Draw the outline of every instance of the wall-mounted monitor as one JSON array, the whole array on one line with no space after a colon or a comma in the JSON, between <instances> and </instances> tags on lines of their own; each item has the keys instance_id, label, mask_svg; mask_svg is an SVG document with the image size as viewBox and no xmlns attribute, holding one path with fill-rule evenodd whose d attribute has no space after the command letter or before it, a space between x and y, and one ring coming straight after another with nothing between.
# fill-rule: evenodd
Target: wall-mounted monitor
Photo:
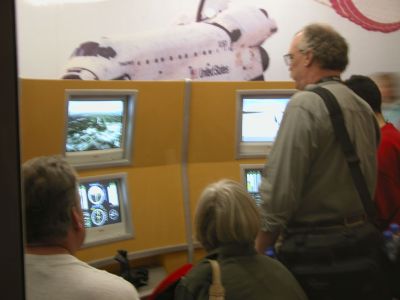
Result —
<instances>
[{"instance_id":1,"label":"wall-mounted monitor","mask_svg":"<svg viewBox=\"0 0 400 300\"><path fill-rule=\"evenodd\" d=\"M66 90L66 106L64 150L66 159L77 169L113 166L128 165L131 163L135 103L137 96L137 90L100 90Z\"/></svg>"},{"instance_id":2,"label":"wall-mounted monitor","mask_svg":"<svg viewBox=\"0 0 400 300\"><path fill-rule=\"evenodd\" d=\"M86 228L86 237L83 246L89 246L127 239L133 238L134 234L131 215L130 204L130 200L127 192L126 173L113 174L80 178L78 187L85 228Z\"/></svg>"},{"instance_id":3,"label":"wall-mounted monitor","mask_svg":"<svg viewBox=\"0 0 400 300\"><path fill-rule=\"evenodd\" d=\"M246 187L248 193L253 197L255 201L257 206L260 206L262 201L261 196L259 192L259 187L261 183L262 176L262 172L264 167L264 165L260 164L242 164L240 165L241 171L241 177L243 185Z\"/></svg>"},{"instance_id":4,"label":"wall-mounted monitor","mask_svg":"<svg viewBox=\"0 0 400 300\"><path fill-rule=\"evenodd\" d=\"M285 108L295 90L237 90L237 97L237 158L250 157L265 157L269 152L272 146L278 131Z\"/></svg>"}]
</instances>

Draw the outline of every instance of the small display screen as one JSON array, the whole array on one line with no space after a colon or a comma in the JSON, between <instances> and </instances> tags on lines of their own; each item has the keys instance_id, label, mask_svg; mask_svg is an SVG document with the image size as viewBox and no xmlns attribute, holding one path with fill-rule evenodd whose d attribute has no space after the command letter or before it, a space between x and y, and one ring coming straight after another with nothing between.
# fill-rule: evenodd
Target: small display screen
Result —
<instances>
[{"instance_id":1,"label":"small display screen","mask_svg":"<svg viewBox=\"0 0 400 300\"><path fill-rule=\"evenodd\" d=\"M245 173L245 176L247 192L253 197L255 201L257 206L260 206L262 201L261 196L259 192L259 186L261 183L262 173L262 169L246 169L244 173Z\"/></svg>"},{"instance_id":2,"label":"small display screen","mask_svg":"<svg viewBox=\"0 0 400 300\"><path fill-rule=\"evenodd\" d=\"M123 144L124 108L124 101L119 99L111 100L81 100L77 99L68 101L67 139L66 140L66 152L76 152L97 150L116 149L121 148Z\"/></svg>"},{"instance_id":3,"label":"small display screen","mask_svg":"<svg viewBox=\"0 0 400 300\"><path fill-rule=\"evenodd\" d=\"M118 185L119 181L116 179L111 179L109 180L102 180L90 182L83 182L79 184L79 191L84 220L84 224L86 228L97 227L121 222L121 213L120 204L121 198Z\"/></svg>"},{"instance_id":4,"label":"small display screen","mask_svg":"<svg viewBox=\"0 0 400 300\"><path fill-rule=\"evenodd\" d=\"M244 97L242 107L242 142L273 142L277 134L285 109L290 98L262 98L264 97L256 98L248 98Z\"/></svg>"}]
</instances>

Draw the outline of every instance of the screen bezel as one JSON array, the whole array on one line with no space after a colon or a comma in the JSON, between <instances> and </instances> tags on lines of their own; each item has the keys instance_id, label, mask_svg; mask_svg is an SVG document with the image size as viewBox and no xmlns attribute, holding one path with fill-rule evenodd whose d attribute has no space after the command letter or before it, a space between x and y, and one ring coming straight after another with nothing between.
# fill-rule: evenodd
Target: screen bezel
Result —
<instances>
[{"instance_id":1,"label":"screen bezel","mask_svg":"<svg viewBox=\"0 0 400 300\"><path fill-rule=\"evenodd\" d=\"M266 157L270 152L273 146L273 142L246 142L242 141L242 127L243 105L243 98L259 98L270 99L287 98L290 100L291 96L297 91L294 89L265 89L263 90L237 90L236 95L237 102L236 109L237 114L236 117L236 123L237 127L236 132L236 159L245 158L255 158Z\"/></svg>"},{"instance_id":2,"label":"screen bezel","mask_svg":"<svg viewBox=\"0 0 400 300\"><path fill-rule=\"evenodd\" d=\"M116 180L119 182L117 188L120 201L120 206L121 222L97 227L86 228L86 236L82 247L88 247L117 241L130 239L134 238L134 229L132 221L130 200L127 189L127 173L113 173L115 174L110 174L95 176L81 177L78 181L78 188L81 183L85 183L108 180Z\"/></svg>"},{"instance_id":3,"label":"screen bezel","mask_svg":"<svg viewBox=\"0 0 400 300\"><path fill-rule=\"evenodd\" d=\"M69 163L77 169L82 169L117 166L131 165L132 161L133 135L135 116L135 107L138 91L125 89L67 89L65 92L65 126L63 144L63 152L66 159ZM100 101L115 100L115 99L123 101L124 110L123 115L122 143L120 148L112 149L85 151L67 152L66 148L68 133L68 113L69 101Z\"/></svg>"}]
</instances>

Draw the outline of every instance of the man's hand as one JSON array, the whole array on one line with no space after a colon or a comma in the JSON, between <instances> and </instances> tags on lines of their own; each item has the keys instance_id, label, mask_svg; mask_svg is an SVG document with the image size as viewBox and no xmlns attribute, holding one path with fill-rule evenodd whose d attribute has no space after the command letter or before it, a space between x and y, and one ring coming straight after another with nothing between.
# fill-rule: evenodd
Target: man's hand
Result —
<instances>
[{"instance_id":1,"label":"man's hand","mask_svg":"<svg viewBox=\"0 0 400 300\"><path fill-rule=\"evenodd\" d=\"M258 235L257 236L255 245L256 251L260 254L265 254L266 249L270 246L272 246L274 245L276 240L279 235L279 232L269 232L259 231Z\"/></svg>"}]
</instances>

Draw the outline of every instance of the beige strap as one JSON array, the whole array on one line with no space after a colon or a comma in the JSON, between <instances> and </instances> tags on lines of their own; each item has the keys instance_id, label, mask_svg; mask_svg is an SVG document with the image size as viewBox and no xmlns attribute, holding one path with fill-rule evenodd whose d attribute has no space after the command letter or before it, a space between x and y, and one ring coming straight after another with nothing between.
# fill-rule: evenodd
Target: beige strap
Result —
<instances>
[{"instance_id":1,"label":"beige strap","mask_svg":"<svg viewBox=\"0 0 400 300\"><path fill-rule=\"evenodd\" d=\"M224 300L225 298L225 290L221 282L221 274L220 267L217 261L209 259L210 260L208 260L211 265L212 271L212 284L210 285L209 292L209 299L212 300Z\"/></svg>"}]
</instances>

